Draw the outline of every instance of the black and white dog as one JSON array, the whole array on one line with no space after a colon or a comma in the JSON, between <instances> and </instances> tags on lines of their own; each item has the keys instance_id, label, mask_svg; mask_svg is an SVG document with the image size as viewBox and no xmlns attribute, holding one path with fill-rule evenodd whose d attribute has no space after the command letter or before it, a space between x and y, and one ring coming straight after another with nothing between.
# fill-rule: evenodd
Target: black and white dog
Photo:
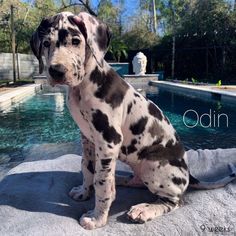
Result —
<instances>
[{"instance_id":1,"label":"black and white dog","mask_svg":"<svg viewBox=\"0 0 236 236\"><path fill-rule=\"evenodd\" d=\"M52 85L62 84L68 86L68 96L67 103L71 114L74 120L78 125L82 133L83 151L82 167L83 177L83 184L72 189L69 194L74 199L80 201L88 199L94 187L95 191L95 209L88 212L80 217L80 224L87 229L92 229L104 226L106 224L111 203L115 198L116 193L115 182L128 186L145 186L154 194L159 196L155 203L144 203L133 206L127 214L132 221L143 223L179 207L181 197L190 184L196 187L213 188L225 185L235 178L235 172L226 178L215 183L203 183L189 175L185 150L172 125L159 108L140 94L120 77L103 59L109 45L111 34L107 26L93 16L83 12L77 16L68 12L64 12L42 20L31 40L31 47L39 62L41 73L43 69L42 55L46 58L48 82ZM121 178L115 181L115 168L117 158L130 166L134 173L133 178ZM231 170L236 170L231 164Z\"/></svg>"}]
</instances>

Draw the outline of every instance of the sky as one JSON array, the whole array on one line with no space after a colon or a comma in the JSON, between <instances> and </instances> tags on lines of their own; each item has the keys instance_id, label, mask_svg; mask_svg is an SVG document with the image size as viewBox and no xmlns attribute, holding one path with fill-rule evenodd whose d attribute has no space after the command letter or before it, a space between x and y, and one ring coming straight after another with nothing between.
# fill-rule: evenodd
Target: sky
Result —
<instances>
[{"instance_id":1,"label":"sky","mask_svg":"<svg viewBox=\"0 0 236 236\"><path fill-rule=\"evenodd\" d=\"M125 11L123 17L126 17L131 16L138 7L138 1L136 0L126 0L124 1L125 3L125 7L124 5ZM91 0L91 4L96 8L97 7L100 0ZM115 5L118 4L119 4L119 0L112 0L112 1Z\"/></svg>"}]
</instances>

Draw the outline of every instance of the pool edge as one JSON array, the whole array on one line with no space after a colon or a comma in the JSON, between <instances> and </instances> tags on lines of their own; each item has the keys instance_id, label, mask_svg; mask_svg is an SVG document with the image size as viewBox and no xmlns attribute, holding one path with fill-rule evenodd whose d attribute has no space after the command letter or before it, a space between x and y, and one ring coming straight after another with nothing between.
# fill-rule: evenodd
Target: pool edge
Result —
<instances>
[{"instance_id":1,"label":"pool edge","mask_svg":"<svg viewBox=\"0 0 236 236\"><path fill-rule=\"evenodd\" d=\"M26 98L35 94L42 89L42 85L40 84L31 84L29 85L25 85L18 87L18 88L8 92L1 95L0 96L0 112L2 112L10 107L15 104L21 101Z\"/></svg>"}]
</instances>

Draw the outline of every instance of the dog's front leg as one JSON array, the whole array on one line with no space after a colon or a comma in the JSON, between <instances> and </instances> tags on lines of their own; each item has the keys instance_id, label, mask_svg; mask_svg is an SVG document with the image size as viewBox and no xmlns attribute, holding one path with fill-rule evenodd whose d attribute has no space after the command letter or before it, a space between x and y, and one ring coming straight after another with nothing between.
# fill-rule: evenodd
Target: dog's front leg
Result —
<instances>
[{"instance_id":1,"label":"dog's front leg","mask_svg":"<svg viewBox=\"0 0 236 236\"><path fill-rule=\"evenodd\" d=\"M83 184L72 188L72 189L69 193L70 196L75 200L79 201L83 201L89 199L93 189L93 183L95 167L95 151L94 144L89 141L83 134L82 136L83 156L81 164L82 168L83 178Z\"/></svg>"},{"instance_id":2,"label":"dog's front leg","mask_svg":"<svg viewBox=\"0 0 236 236\"><path fill-rule=\"evenodd\" d=\"M80 219L80 224L86 229L92 229L104 226L106 224L110 207L112 202L115 198L115 170L116 160L118 156L120 145L114 145L110 149L108 143L99 144L101 145L96 145L95 149L96 155L95 169L94 178L95 200L95 206L94 210L90 211L83 215Z\"/></svg>"}]
</instances>

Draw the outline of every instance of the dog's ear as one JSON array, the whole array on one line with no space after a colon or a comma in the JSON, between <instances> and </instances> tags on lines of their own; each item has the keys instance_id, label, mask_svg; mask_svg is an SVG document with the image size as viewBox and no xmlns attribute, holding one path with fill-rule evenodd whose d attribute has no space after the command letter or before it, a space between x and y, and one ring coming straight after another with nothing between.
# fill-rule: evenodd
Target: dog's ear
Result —
<instances>
[{"instance_id":1,"label":"dog's ear","mask_svg":"<svg viewBox=\"0 0 236 236\"><path fill-rule=\"evenodd\" d=\"M31 48L32 51L38 60L39 62L39 72L41 75L44 69L44 65L42 57L42 43L39 37L38 32L38 28L33 34L30 40L30 44Z\"/></svg>"},{"instance_id":2,"label":"dog's ear","mask_svg":"<svg viewBox=\"0 0 236 236\"><path fill-rule=\"evenodd\" d=\"M39 72L40 74L43 72L44 66L42 58L42 42L45 35L48 34L48 30L52 27L55 27L58 23L62 16L61 14L58 14L52 17L47 17L43 18L40 24L36 30L33 34L30 41L30 45L32 50L34 54L37 58L39 62Z\"/></svg>"},{"instance_id":3,"label":"dog's ear","mask_svg":"<svg viewBox=\"0 0 236 236\"><path fill-rule=\"evenodd\" d=\"M72 17L71 20L72 21L76 24L81 32L84 36L87 44L91 50L92 53L100 67L103 67L103 60L109 46L110 41L111 37L111 31L107 25L99 20L95 17L90 15L90 14L83 12L76 16Z\"/></svg>"}]
</instances>

